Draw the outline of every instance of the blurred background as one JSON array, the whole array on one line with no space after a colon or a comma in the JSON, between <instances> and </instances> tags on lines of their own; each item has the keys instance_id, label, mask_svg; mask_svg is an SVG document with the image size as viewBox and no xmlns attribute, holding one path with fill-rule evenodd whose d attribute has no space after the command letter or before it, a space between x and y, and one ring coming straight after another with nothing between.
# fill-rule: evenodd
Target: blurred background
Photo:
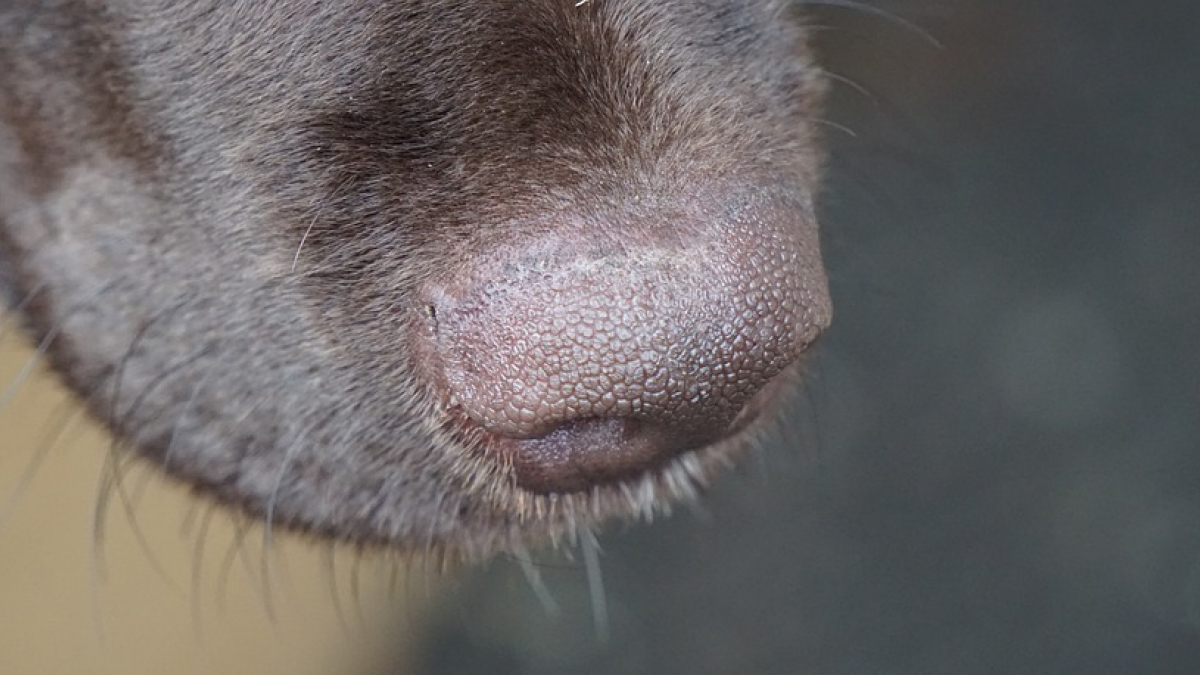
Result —
<instances>
[{"instance_id":1,"label":"blurred background","mask_svg":"<svg viewBox=\"0 0 1200 675\"><path fill-rule=\"evenodd\" d=\"M300 542L283 542L263 557L260 530L239 524L135 469L123 481L136 510L115 495L94 525L97 490L104 479L107 443L42 378L25 384L0 413L0 673L140 672L441 673L990 673L1200 673L1200 114L1200 30L1190 2L878 1L892 19L863 7L817 6L822 60L838 78L827 119L832 154L821 227L835 301L835 325L822 343L785 438L720 482L703 502L653 526L612 527L601 537L604 613L601 625L582 563L548 556L538 567L546 588L537 590L511 561L445 575ZM17 377L29 353L9 344L0 365L0 384Z\"/></svg>"}]
</instances>

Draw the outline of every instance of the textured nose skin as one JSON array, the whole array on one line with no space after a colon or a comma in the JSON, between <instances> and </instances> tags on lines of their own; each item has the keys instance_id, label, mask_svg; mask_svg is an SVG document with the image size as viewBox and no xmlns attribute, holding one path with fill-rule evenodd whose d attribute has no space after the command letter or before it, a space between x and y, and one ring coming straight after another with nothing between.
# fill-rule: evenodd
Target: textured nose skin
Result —
<instances>
[{"instance_id":1,"label":"textured nose skin","mask_svg":"<svg viewBox=\"0 0 1200 675\"><path fill-rule=\"evenodd\" d=\"M830 321L830 305L811 213L796 203L766 195L717 209L683 208L585 222L567 223L528 241L499 247L489 261L464 278L428 288L430 334L449 406L482 432L486 448L514 466L519 484L538 492L570 492L651 470L681 452L712 444L742 427L748 403L803 353Z\"/></svg>"}]
</instances>

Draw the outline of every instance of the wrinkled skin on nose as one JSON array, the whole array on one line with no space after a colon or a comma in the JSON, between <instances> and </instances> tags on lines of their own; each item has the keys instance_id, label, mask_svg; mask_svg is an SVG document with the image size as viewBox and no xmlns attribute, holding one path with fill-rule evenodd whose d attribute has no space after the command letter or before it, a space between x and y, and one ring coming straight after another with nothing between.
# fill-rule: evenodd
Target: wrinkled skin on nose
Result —
<instances>
[{"instance_id":1,"label":"wrinkled skin on nose","mask_svg":"<svg viewBox=\"0 0 1200 675\"><path fill-rule=\"evenodd\" d=\"M444 401L465 428L476 430L486 452L513 466L520 485L535 492L571 492L632 477L662 466L675 455L712 444L739 431L761 411L762 403L751 405L777 377L798 360L829 322L830 309L811 216L802 203L770 191L724 188L706 199L664 204L646 212L561 217L550 234L498 245L491 257L464 274L432 283L425 289L428 317L421 336Z\"/></svg>"}]
</instances>

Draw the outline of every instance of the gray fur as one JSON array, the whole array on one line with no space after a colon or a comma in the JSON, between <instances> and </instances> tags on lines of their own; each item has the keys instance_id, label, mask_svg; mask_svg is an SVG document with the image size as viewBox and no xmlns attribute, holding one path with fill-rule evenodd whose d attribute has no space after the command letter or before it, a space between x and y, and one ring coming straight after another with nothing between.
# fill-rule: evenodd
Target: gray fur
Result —
<instances>
[{"instance_id":1,"label":"gray fur","mask_svg":"<svg viewBox=\"0 0 1200 675\"><path fill-rule=\"evenodd\" d=\"M808 302L796 318L805 347L828 322L828 298L818 260L812 206L821 159L813 126L824 82L805 48L804 29L789 3L773 0L535 0L324 2L318 0L188 1L11 0L0 6L0 283L36 338L48 337L53 366L119 438L174 476L272 523L345 540L475 557L570 533L611 516L644 515L693 493L770 422L779 404L763 403L763 419L730 437L626 474L561 491L523 487L510 463L451 432L444 388L423 370L411 344L428 308L420 296L429 279L469 276L502 240L536 240L528 224L551 213L621 212L688 195L730 200L728 185L746 185L796 209L796 254L808 261L796 292ZM795 363L774 381L795 379Z\"/></svg>"}]
</instances>

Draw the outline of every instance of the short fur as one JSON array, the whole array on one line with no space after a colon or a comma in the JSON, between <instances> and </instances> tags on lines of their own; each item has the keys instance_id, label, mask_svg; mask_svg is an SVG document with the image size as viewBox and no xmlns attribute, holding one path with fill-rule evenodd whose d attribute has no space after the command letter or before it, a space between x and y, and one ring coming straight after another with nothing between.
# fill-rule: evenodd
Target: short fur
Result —
<instances>
[{"instance_id":1,"label":"short fur","mask_svg":"<svg viewBox=\"0 0 1200 675\"><path fill-rule=\"evenodd\" d=\"M444 402L416 366L406 338L424 308L414 299L424 278L469 266L533 214L589 211L662 194L708 194L731 180L788 190L816 241L811 207L821 161L814 126L824 82L807 49L801 19L785 0L427 0L157 0L8 0L0 10L0 282L61 374L117 436L172 474L269 522L343 539L476 557L567 534L614 515L647 515L677 498L690 496L757 433L759 425L728 441L686 453L639 476L562 494L523 490L508 467L448 432ZM811 291L823 309L814 330L829 322L823 278Z\"/></svg>"}]
</instances>

